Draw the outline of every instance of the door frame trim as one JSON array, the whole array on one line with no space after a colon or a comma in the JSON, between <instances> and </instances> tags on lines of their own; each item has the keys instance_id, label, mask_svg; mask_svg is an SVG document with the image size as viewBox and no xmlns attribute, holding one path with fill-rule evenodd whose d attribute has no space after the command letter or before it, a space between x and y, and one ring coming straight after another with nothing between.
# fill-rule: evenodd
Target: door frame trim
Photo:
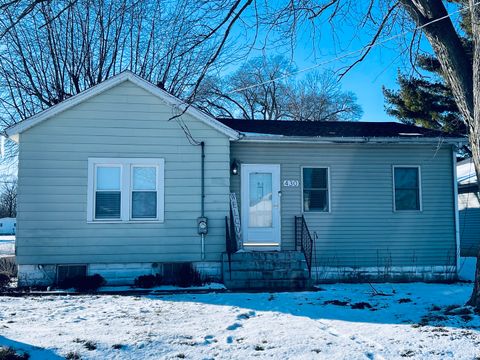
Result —
<instances>
[{"instance_id":1,"label":"door frame trim","mask_svg":"<svg viewBox=\"0 0 480 360\"><path fill-rule=\"evenodd\" d=\"M243 249L251 251L280 251L282 243L282 228L281 195L278 200L278 230L277 232L278 244L274 243L264 243L267 245L247 245L249 244L245 237L246 237L248 233L246 217L248 212L247 211L245 200L245 194L247 182L247 169L257 167L262 168L274 167L278 172L278 181L280 194L282 189L281 178L281 168L280 164L269 164L248 163L244 164L241 164L240 173L241 177L240 182L241 215L242 223L242 235ZM272 190L273 192L273 185Z\"/></svg>"}]
</instances>

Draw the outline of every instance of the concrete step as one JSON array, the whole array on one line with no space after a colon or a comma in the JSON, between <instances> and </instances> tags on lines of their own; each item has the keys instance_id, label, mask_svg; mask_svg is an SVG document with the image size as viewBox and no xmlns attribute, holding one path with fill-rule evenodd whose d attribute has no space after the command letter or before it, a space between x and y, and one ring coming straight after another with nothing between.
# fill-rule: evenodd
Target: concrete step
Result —
<instances>
[{"instance_id":1,"label":"concrete step","mask_svg":"<svg viewBox=\"0 0 480 360\"><path fill-rule=\"evenodd\" d=\"M290 280L305 279L309 279L309 275L308 271L302 270L296 270L292 271L288 270L278 270L268 271L262 270L264 271L231 271L231 276L229 271L224 272L224 279L233 280Z\"/></svg>"},{"instance_id":2,"label":"concrete step","mask_svg":"<svg viewBox=\"0 0 480 360\"><path fill-rule=\"evenodd\" d=\"M276 279L274 280L224 280L225 286L229 289L235 290L239 290L270 291L297 291L310 289L312 285L311 279L285 280L280 280Z\"/></svg>"},{"instance_id":3,"label":"concrete step","mask_svg":"<svg viewBox=\"0 0 480 360\"><path fill-rule=\"evenodd\" d=\"M228 260L223 262L224 266L224 269L231 269L232 271L241 270L247 271L248 270L302 270L307 268L306 261L289 261L291 262L283 261L276 262L274 261L243 261L233 261L229 264Z\"/></svg>"},{"instance_id":4,"label":"concrete step","mask_svg":"<svg viewBox=\"0 0 480 360\"><path fill-rule=\"evenodd\" d=\"M299 251L244 251L231 254L231 261L244 261L248 260L255 261L266 261L271 260L276 261L305 260L303 253ZM227 262L228 256L225 252L223 255L223 260Z\"/></svg>"},{"instance_id":5,"label":"concrete step","mask_svg":"<svg viewBox=\"0 0 480 360\"><path fill-rule=\"evenodd\" d=\"M223 254L223 276L224 282L227 288L239 290L253 290L257 291L266 290L303 290L311 287L312 283L309 274L306 262L303 253L295 251L272 251L270 252L239 252L231 255L231 260L229 263L227 254Z\"/></svg>"}]
</instances>

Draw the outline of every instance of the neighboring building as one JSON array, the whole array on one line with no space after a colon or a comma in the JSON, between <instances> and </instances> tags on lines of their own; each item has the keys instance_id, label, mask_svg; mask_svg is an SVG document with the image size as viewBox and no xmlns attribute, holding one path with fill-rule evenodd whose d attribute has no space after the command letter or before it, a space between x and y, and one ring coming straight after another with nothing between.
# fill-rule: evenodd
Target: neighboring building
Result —
<instances>
[{"instance_id":1,"label":"neighboring building","mask_svg":"<svg viewBox=\"0 0 480 360\"><path fill-rule=\"evenodd\" d=\"M467 159L457 163L458 200L460 227L461 251L461 257L476 257L480 249L480 197L476 175L472 159Z\"/></svg>"},{"instance_id":2,"label":"neighboring building","mask_svg":"<svg viewBox=\"0 0 480 360\"><path fill-rule=\"evenodd\" d=\"M456 277L459 249L455 192L455 149L465 140L438 132L397 123L261 121L215 119L189 106L183 114L184 106L179 100L129 72L124 72L8 129L7 134L20 144L17 217L19 222L16 245L20 284L51 284L69 265L74 273L83 263L86 272L102 274L110 284L129 283L138 275L163 271L168 263L191 262L203 275L228 280L233 287L262 286L267 279L280 286L289 285L284 280L303 279L304 262L311 268L313 277L319 281L356 280L448 280ZM227 257L222 255L232 244L225 217L230 215L230 192L235 193L239 204L243 251ZM309 238L316 239L311 252Z\"/></svg>"},{"instance_id":3,"label":"neighboring building","mask_svg":"<svg viewBox=\"0 0 480 360\"><path fill-rule=\"evenodd\" d=\"M7 217L5 218L0 218L0 235L14 235L16 232L16 219Z\"/></svg>"}]
</instances>

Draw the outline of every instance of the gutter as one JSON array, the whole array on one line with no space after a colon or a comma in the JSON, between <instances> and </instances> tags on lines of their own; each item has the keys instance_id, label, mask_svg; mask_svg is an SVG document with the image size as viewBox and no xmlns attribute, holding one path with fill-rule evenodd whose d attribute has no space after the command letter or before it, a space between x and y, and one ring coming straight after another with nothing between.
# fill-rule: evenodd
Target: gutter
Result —
<instances>
[{"instance_id":1,"label":"gutter","mask_svg":"<svg viewBox=\"0 0 480 360\"><path fill-rule=\"evenodd\" d=\"M403 137L324 137L320 136L316 137L304 136L293 136L273 135L259 134L243 133L241 137L235 141L244 142L271 143L290 143L323 144L341 143L352 144L364 143L375 144L437 144L440 142L451 145L460 146L469 142L464 138L429 138L417 137L413 138Z\"/></svg>"}]
</instances>

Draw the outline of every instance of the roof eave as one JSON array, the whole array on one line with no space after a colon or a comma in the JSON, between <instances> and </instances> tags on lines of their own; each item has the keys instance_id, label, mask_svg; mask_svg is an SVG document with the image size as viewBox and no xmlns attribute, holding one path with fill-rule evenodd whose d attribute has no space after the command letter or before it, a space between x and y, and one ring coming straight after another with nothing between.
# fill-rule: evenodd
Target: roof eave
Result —
<instances>
[{"instance_id":1,"label":"roof eave","mask_svg":"<svg viewBox=\"0 0 480 360\"><path fill-rule=\"evenodd\" d=\"M460 146L469 142L464 138L459 138L417 137L413 138L395 137L324 137L320 136L316 137L291 136L260 134L244 133L243 136L237 141L248 142L270 142L293 143L315 143L320 144L343 143L363 143L380 144L384 143L393 144L436 144L441 143Z\"/></svg>"}]
</instances>

